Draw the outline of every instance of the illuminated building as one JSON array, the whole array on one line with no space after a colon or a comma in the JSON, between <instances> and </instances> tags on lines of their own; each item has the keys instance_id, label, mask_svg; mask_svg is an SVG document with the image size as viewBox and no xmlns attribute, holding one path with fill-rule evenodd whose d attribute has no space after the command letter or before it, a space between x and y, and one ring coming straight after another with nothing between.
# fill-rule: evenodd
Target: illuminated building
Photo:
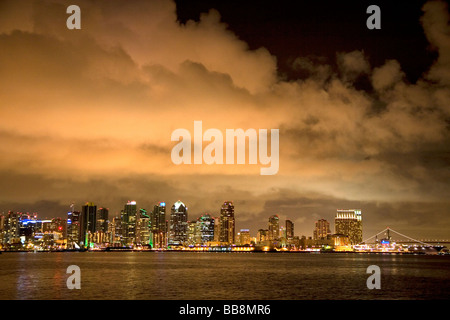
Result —
<instances>
[{"instance_id":1,"label":"illuminated building","mask_svg":"<svg viewBox=\"0 0 450 320\"><path fill-rule=\"evenodd\" d=\"M122 238L122 225L121 218L119 217L114 217L109 225L109 232L111 236L110 241L111 242L113 247L118 247L122 246L123 239Z\"/></svg>"},{"instance_id":2,"label":"illuminated building","mask_svg":"<svg viewBox=\"0 0 450 320\"><path fill-rule=\"evenodd\" d=\"M267 240L274 241L279 240L280 236L280 232L279 219L278 215L274 215L269 218L268 229L269 233L268 234L269 239Z\"/></svg>"},{"instance_id":3,"label":"illuminated building","mask_svg":"<svg viewBox=\"0 0 450 320\"><path fill-rule=\"evenodd\" d=\"M239 233L238 232L239 238L239 245L250 245L251 243L250 230L248 229L241 229Z\"/></svg>"},{"instance_id":4,"label":"illuminated building","mask_svg":"<svg viewBox=\"0 0 450 320\"><path fill-rule=\"evenodd\" d=\"M351 209L338 209L335 218L335 234L342 234L348 236L351 245L355 245L362 242L362 217L361 210Z\"/></svg>"},{"instance_id":5,"label":"illuminated building","mask_svg":"<svg viewBox=\"0 0 450 320\"><path fill-rule=\"evenodd\" d=\"M143 245L147 246L150 245L151 234L150 225L150 215L148 214L146 210L141 208L139 211L139 213L136 224L136 243L139 245Z\"/></svg>"},{"instance_id":6,"label":"illuminated building","mask_svg":"<svg viewBox=\"0 0 450 320\"><path fill-rule=\"evenodd\" d=\"M176 246L183 245L187 244L188 228L188 209L182 201L178 201L174 203L171 209L170 219L169 226L169 231L168 246Z\"/></svg>"},{"instance_id":7,"label":"illuminated building","mask_svg":"<svg viewBox=\"0 0 450 320\"><path fill-rule=\"evenodd\" d=\"M128 201L124 208L121 212L122 231L122 235L123 245L131 247L136 243L136 226L137 210L136 201Z\"/></svg>"},{"instance_id":8,"label":"illuminated building","mask_svg":"<svg viewBox=\"0 0 450 320\"><path fill-rule=\"evenodd\" d=\"M72 209L69 213L68 211L67 226L67 245L68 249L75 249L78 245L78 248L81 240L81 213L78 211L73 211L73 207L72 205Z\"/></svg>"},{"instance_id":9,"label":"illuminated building","mask_svg":"<svg viewBox=\"0 0 450 320\"><path fill-rule=\"evenodd\" d=\"M218 243L219 241L220 243L220 217L214 217L214 239L213 241Z\"/></svg>"},{"instance_id":10,"label":"illuminated building","mask_svg":"<svg viewBox=\"0 0 450 320\"><path fill-rule=\"evenodd\" d=\"M294 225L292 221L290 220L286 220L285 225L285 230L286 234L285 236L287 240L292 240L294 237Z\"/></svg>"},{"instance_id":11,"label":"illuminated building","mask_svg":"<svg viewBox=\"0 0 450 320\"><path fill-rule=\"evenodd\" d=\"M235 244L235 225L234 206L233 202L229 201L225 201L221 207L220 216L220 233L219 242L226 244Z\"/></svg>"},{"instance_id":12,"label":"illuminated building","mask_svg":"<svg viewBox=\"0 0 450 320\"><path fill-rule=\"evenodd\" d=\"M81 230L80 235L81 237L80 242L80 246L88 247L90 245L89 240L96 231L96 225L97 221L96 220L97 208L95 204L91 202L89 202L82 206L81 217Z\"/></svg>"},{"instance_id":13,"label":"illuminated building","mask_svg":"<svg viewBox=\"0 0 450 320\"><path fill-rule=\"evenodd\" d=\"M209 242L213 242L214 240L215 224L215 220L210 214L206 213L199 217L196 222L199 233L200 238L197 241L197 243L205 244Z\"/></svg>"},{"instance_id":14,"label":"illuminated building","mask_svg":"<svg viewBox=\"0 0 450 320\"><path fill-rule=\"evenodd\" d=\"M3 238L4 244L14 245L15 244L20 243L20 214L16 212L10 211L9 211L7 216L5 216L4 221L4 227L3 225L4 230L4 234Z\"/></svg>"},{"instance_id":15,"label":"illuminated building","mask_svg":"<svg viewBox=\"0 0 450 320\"><path fill-rule=\"evenodd\" d=\"M167 243L166 238L167 238L166 215L166 202L159 202L159 204L155 205L153 210L150 214L151 236L151 243L150 243L153 248L162 248L166 247Z\"/></svg>"},{"instance_id":16,"label":"illuminated building","mask_svg":"<svg viewBox=\"0 0 450 320\"><path fill-rule=\"evenodd\" d=\"M96 231L102 232L104 233L108 232L109 213L109 209L107 208L99 208L97 211L97 222Z\"/></svg>"},{"instance_id":17,"label":"illuminated building","mask_svg":"<svg viewBox=\"0 0 450 320\"><path fill-rule=\"evenodd\" d=\"M320 239L325 239L331 235L330 226L329 222L328 221L324 219L321 219L315 222L315 228L313 234L313 239L317 240Z\"/></svg>"},{"instance_id":18,"label":"illuminated building","mask_svg":"<svg viewBox=\"0 0 450 320\"><path fill-rule=\"evenodd\" d=\"M258 244L269 240L269 238L268 233L269 235L269 230L265 229L259 229L257 233L257 235L256 239Z\"/></svg>"}]
</instances>

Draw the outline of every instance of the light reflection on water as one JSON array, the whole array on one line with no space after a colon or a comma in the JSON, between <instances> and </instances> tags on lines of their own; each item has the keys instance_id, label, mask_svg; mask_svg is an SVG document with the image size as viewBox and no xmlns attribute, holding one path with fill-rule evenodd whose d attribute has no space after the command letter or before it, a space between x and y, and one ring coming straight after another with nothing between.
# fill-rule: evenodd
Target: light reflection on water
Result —
<instances>
[{"instance_id":1,"label":"light reflection on water","mask_svg":"<svg viewBox=\"0 0 450 320\"><path fill-rule=\"evenodd\" d=\"M292 300L331 299L447 299L450 293L450 256L342 254L241 253L200 253L102 252L92 253L5 253L0 256L0 299L161 299L165 300L178 299L220 300L225 299L245 300L282 299ZM67 267L73 264L81 268L81 290L70 290L66 288ZM378 265L381 269L381 290L369 290L366 286L367 275L366 270L369 265Z\"/></svg>"}]
</instances>

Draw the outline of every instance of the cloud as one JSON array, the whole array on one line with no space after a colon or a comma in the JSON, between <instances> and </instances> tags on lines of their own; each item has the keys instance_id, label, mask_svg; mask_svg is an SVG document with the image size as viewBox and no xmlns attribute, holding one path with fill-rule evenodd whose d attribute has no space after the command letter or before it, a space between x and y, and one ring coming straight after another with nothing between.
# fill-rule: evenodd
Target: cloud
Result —
<instances>
[{"instance_id":1,"label":"cloud","mask_svg":"<svg viewBox=\"0 0 450 320\"><path fill-rule=\"evenodd\" d=\"M370 204L366 207L369 216L383 215L384 209L392 213L404 204L414 216L410 221L423 223L419 202L438 203L429 206L444 214L441 202L450 191L448 166L450 109L448 27L449 15L443 2L435 1L426 4L421 22L432 47L440 56L417 83L407 83L399 61L390 58L382 65L372 65L363 50L336 53L337 69L321 57L297 57L291 67L302 72L302 77L295 81L286 81L277 75L277 58L264 48L252 50L221 20L220 13L214 10L202 14L199 21L178 22L174 3L170 1L134 1L132 6L123 1L78 1L82 11L82 30L67 30L65 8L71 3L49 0L28 2L20 6L14 1L3 1L0 13L0 97L0 151L4 156L0 161L0 169L5 175L2 191L18 178L27 195L18 187L2 193L4 207L18 202L37 203L43 199L59 204L88 201L92 193L106 207L109 202L117 208L130 197L145 199L147 207L160 199L185 200L196 215L206 211L217 212L221 201L234 200L241 204L241 222L263 221L276 212L307 226L317 214L334 214L336 207ZM276 177L260 177L259 166L240 166L176 166L170 161L171 132L179 127L193 131L193 120L202 120L204 129L280 128L280 171ZM370 80L371 89L363 90L357 86L362 77ZM296 211L307 204L317 204L320 209ZM377 200L385 203L383 210L376 207Z\"/></svg>"}]
</instances>

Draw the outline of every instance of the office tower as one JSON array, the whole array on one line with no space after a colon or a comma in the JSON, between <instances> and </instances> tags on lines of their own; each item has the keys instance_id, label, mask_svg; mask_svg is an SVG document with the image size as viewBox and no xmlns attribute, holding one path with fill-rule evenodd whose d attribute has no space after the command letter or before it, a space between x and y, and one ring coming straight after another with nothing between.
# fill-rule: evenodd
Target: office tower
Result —
<instances>
[{"instance_id":1,"label":"office tower","mask_svg":"<svg viewBox=\"0 0 450 320\"><path fill-rule=\"evenodd\" d=\"M9 211L7 216L4 219L4 243L12 245L10 244L20 243L20 213Z\"/></svg>"},{"instance_id":2,"label":"office tower","mask_svg":"<svg viewBox=\"0 0 450 320\"><path fill-rule=\"evenodd\" d=\"M96 230L99 232L106 233L108 232L109 214L109 209L107 208L99 208L97 211L97 221Z\"/></svg>"},{"instance_id":3,"label":"office tower","mask_svg":"<svg viewBox=\"0 0 450 320\"><path fill-rule=\"evenodd\" d=\"M90 244L90 239L96 230L96 220L97 208L95 204L91 202L87 202L86 204L82 206L81 217L81 230L80 235L81 237L80 242L80 246L88 247Z\"/></svg>"},{"instance_id":4,"label":"office tower","mask_svg":"<svg viewBox=\"0 0 450 320\"><path fill-rule=\"evenodd\" d=\"M199 217L196 223L199 233L199 239L197 239L197 244L199 240L200 244L206 244L206 243L214 241L215 220L210 214L206 213Z\"/></svg>"},{"instance_id":5,"label":"office tower","mask_svg":"<svg viewBox=\"0 0 450 320\"><path fill-rule=\"evenodd\" d=\"M220 217L214 217L214 240L212 241L217 242L221 241L220 240L221 235L220 232Z\"/></svg>"},{"instance_id":6,"label":"office tower","mask_svg":"<svg viewBox=\"0 0 450 320\"><path fill-rule=\"evenodd\" d=\"M188 221L187 226L188 224L187 231L187 242L186 244L190 246L195 246L196 244L200 244L200 232L196 221Z\"/></svg>"},{"instance_id":7,"label":"office tower","mask_svg":"<svg viewBox=\"0 0 450 320\"><path fill-rule=\"evenodd\" d=\"M146 210L141 208L139 211L139 215L137 220L136 229L136 243L139 245L143 245L147 246L150 245L151 234L150 221L150 216L147 212Z\"/></svg>"},{"instance_id":8,"label":"office tower","mask_svg":"<svg viewBox=\"0 0 450 320\"><path fill-rule=\"evenodd\" d=\"M120 217L114 217L109 225L109 231L111 236L110 243L111 241L113 247L119 247L123 245L122 232L122 222Z\"/></svg>"},{"instance_id":9,"label":"office tower","mask_svg":"<svg viewBox=\"0 0 450 320\"><path fill-rule=\"evenodd\" d=\"M315 222L315 228L313 232L313 238L314 240L325 239L329 236L331 235L330 226L329 222L328 221L324 219L321 219Z\"/></svg>"},{"instance_id":10,"label":"office tower","mask_svg":"<svg viewBox=\"0 0 450 320\"><path fill-rule=\"evenodd\" d=\"M286 234L285 236L287 240L292 240L294 237L294 225L292 221L290 220L286 220L285 224L285 228Z\"/></svg>"},{"instance_id":11,"label":"office tower","mask_svg":"<svg viewBox=\"0 0 450 320\"><path fill-rule=\"evenodd\" d=\"M269 240L269 235L268 237L269 231L270 230L264 229L259 229L257 233L257 243L261 243L265 241Z\"/></svg>"},{"instance_id":12,"label":"office tower","mask_svg":"<svg viewBox=\"0 0 450 320\"><path fill-rule=\"evenodd\" d=\"M68 249L74 249L78 247L79 248L81 240L81 214L79 211L75 211L73 210L73 206L71 206L71 210L68 214L67 223L67 245Z\"/></svg>"},{"instance_id":13,"label":"office tower","mask_svg":"<svg viewBox=\"0 0 450 320\"><path fill-rule=\"evenodd\" d=\"M130 247L136 243L136 226L137 210L136 201L128 201L124 208L121 212L122 232L123 245Z\"/></svg>"},{"instance_id":14,"label":"office tower","mask_svg":"<svg viewBox=\"0 0 450 320\"><path fill-rule=\"evenodd\" d=\"M349 240L352 245L358 244L362 242L362 217L361 210L355 209L338 209L335 218L335 234L342 234L348 236Z\"/></svg>"},{"instance_id":15,"label":"office tower","mask_svg":"<svg viewBox=\"0 0 450 320\"><path fill-rule=\"evenodd\" d=\"M220 242L226 244L231 245L235 243L235 222L234 209L234 205L232 201L225 201L221 207L220 216Z\"/></svg>"},{"instance_id":16,"label":"office tower","mask_svg":"<svg viewBox=\"0 0 450 320\"><path fill-rule=\"evenodd\" d=\"M169 246L173 246L184 245L187 243L188 227L188 209L182 201L178 201L174 203L171 209L170 219L169 226L169 237L168 241Z\"/></svg>"},{"instance_id":17,"label":"office tower","mask_svg":"<svg viewBox=\"0 0 450 320\"><path fill-rule=\"evenodd\" d=\"M250 245L251 243L250 230L248 229L240 229L239 236L239 244L242 245Z\"/></svg>"},{"instance_id":18,"label":"office tower","mask_svg":"<svg viewBox=\"0 0 450 320\"><path fill-rule=\"evenodd\" d=\"M267 240L274 241L279 240L280 236L279 219L278 215L274 215L270 217L269 220L268 226L269 234L268 233L269 239Z\"/></svg>"},{"instance_id":19,"label":"office tower","mask_svg":"<svg viewBox=\"0 0 450 320\"><path fill-rule=\"evenodd\" d=\"M153 248L165 248L167 244L166 237L167 239L166 216L166 202L160 202L156 205L155 205L153 210L150 214L151 236L151 243L150 243Z\"/></svg>"}]
</instances>

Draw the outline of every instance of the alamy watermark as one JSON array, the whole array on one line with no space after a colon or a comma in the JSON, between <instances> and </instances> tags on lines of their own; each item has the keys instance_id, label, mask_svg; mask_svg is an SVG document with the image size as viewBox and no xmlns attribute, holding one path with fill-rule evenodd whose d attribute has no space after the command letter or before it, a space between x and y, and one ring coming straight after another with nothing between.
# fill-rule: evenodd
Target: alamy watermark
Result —
<instances>
[{"instance_id":1,"label":"alamy watermark","mask_svg":"<svg viewBox=\"0 0 450 320\"><path fill-rule=\"evenodd\" d=\"M207 129L203 134L202 121L194 121L194 126L193 139L189 130L182 128L177 129L172 132L171 141L181 141L173 147L171 154L172 162L177 165L184 164L238 164L246 164L246 158L248 157L248 164L258 164L258 159L260 164L267 166L260 169L260 175L276 175L279 169L279 129L270 129L270 144L267 129L248 129L245 131L242 129L225 129L225 156L224 153L224 134L218 129L213 128ZM209 142L204 148L203 147L203 142ZM246 153L248 140L248 156ZM193 161L192 158L192 143L193 145ZM236 163L235 160L235 145L236 147ZM270 147L270 156L268 153Z\"/></svg>"}]
</instances>

